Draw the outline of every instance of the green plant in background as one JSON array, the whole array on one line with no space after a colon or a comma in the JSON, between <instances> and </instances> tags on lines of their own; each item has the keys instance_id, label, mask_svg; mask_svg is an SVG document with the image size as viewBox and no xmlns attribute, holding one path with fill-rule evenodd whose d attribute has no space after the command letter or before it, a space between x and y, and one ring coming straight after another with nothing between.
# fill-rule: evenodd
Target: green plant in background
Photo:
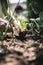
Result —
<instances>
[{"instance_id":1,"label":"green plant in background","mask_svg":"<svg viewBox=\"0 0 43 65\"><path fill-rule=\"evenodd\" d=\"M27 27L27 23L22 19L18 19L17 17L17 21L19 25L19 27L21 32L25 31Z\"/></svg>"},{"instance_id":2,"label":"green plant in background","mask_svg":"<svg viewBox=\"0 0 43 65\"><path fill-rule=\"evenodd\" d=\"M41 30L43 30L43 0L27 0L26 4L27 2L27 6L28 16L28 19L30 19L30 23L29 21L27 28L28 26L30 31L31 30L32 34L34 31L36 33L40 33Z\"/></svg>"},{"instance_id":3,"label":"green plant in background","mask_svg":"<svg viewBox=\"0 0 43 65\"><path fill-rule=\"evenodd\" d=\"M40 26L37 21L36 19L31 18L30 20L29 27L31 32L34 33L39 33Z\"/></svg>"},{"instance_id":4,"label":"green plant in background","mask_svg":"<svg viewBox=\"0 0 43 65\"><path fill-rule=\"evenodd\" d=\"M42 12L43 10L43 0L38 1L40 0L27 0L27 7L28 13L31 13L27 15L29 15L29 17L35 18L39 17L40 12Z\"/></svg>"}]
</instances>

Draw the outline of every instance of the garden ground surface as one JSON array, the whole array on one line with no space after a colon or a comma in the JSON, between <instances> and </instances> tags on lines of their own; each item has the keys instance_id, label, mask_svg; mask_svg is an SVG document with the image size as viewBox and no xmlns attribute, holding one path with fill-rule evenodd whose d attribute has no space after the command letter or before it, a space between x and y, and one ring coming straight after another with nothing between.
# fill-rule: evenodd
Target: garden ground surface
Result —
<instances>
[{"instance_id":1,"label":"garden ground surface","mask_svg":"<svg viewBox=\"0 0 43 65\"><path fill-rule=\"evenodd\" d=\"M43 35L37 36L32 36L31 34L27 34L24 39L22 36L22 38L17 36L15 37L14 35L13 38L9 36L5 37L5 40L4 38L3 43L5 47L5 49L3 53L0 53L0 65L43 65L43 44L42 46L43 40ZM2 48L1 48L2 50L4 49ZM40 43L41 43L41 44L40 45ZM6 50L6 48L7 48L7 49ZM5 53L4 54L4 52L5 52Z\"/></svg>"}]
</instances>

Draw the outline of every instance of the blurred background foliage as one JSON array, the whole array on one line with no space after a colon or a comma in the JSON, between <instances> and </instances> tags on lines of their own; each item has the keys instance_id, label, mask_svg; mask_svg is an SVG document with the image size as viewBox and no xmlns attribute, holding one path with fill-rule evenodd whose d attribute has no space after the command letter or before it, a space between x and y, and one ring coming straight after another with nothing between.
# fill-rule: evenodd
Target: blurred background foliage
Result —
<instances>
[{"instance_id":1,"label":"blurred background foliage","mask_svg":"<svg viewBox=\"0 0 43 65\"><path fill-rule=\"evenodd\" d=\"M27 0L27 10L28 10L30 14L29 18L30 17L36 18L39 17L40 12L43 12L43 0Z\"/></svg>"},{"instance_id":2,"label":"blurred background foliage","mask_svg":"<svg viewBox=\"0 0 43 65\"><path fill-rule=\"evenodd\" d=\"M28 27L30 30L31 28L31 32L36 32L41 33L39 32L43 31L43 0L27 0L26 4L27 4L28 17L29 20L30 18L30 21ZM37 25L38 25L38 26L37 27Z\"/></svg>"}]
</instances>

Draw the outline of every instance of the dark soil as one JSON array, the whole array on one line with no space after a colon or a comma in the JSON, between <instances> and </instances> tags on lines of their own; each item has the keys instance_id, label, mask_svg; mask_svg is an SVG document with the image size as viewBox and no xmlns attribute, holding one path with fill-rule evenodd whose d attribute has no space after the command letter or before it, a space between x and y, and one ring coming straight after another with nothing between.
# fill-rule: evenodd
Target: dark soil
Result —
<instances>
[{"instance_id":1,"label":"dark soil","mask_svg":"<svg viewBox=\"0 0 43 65\"><path fill-rule=\"evenodd\" d=\"M13 38L7 35L4 39L3 42L4 47L0 45L2 51L3 48L3 52L0 52L0 65L43 65L43 35L38 36L40 35L36 36L32 36L31 34L27 34L25 37L21 36L13 36ZM1 43L1 42L0 41L0 43ZM33 55L32 56L32 54L33 54Z\"/></svg>"}]
</instances>

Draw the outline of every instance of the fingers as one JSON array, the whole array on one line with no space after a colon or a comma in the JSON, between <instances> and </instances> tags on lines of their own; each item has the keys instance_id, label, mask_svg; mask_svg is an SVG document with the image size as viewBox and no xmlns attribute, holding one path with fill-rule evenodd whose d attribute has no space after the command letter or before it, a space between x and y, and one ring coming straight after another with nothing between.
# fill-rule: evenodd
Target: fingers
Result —
<instances>
[{"instance_id":1,"label":"fingers","mask_svg":"<svg viewBox=\"0 0 43 65\"><path fill-rule=\"evenodd\" d=\"M1 18L0 19L0 28L2 29L6 28L4 27L9 25L7 20L5 20Z\"/></svg>"},{"instance_id":2,"label":"fingers","mask_svg":"<svg viewBox=\"0 0 43 65\"><path fill-rule=\"evenodd\" d=\"M1 18L0 19L0 25L7 25L8 21Z\"/></svg>"},{"instance_id":3,"label":"fingers","mask_svg":"<svg viewBox=\"0 0 43 65\"><path fill-rule=\"evenodd\" d=\"M0 19L0 26L3 30L5 26L9 28L9 21L5 20L1 18ZM17 32L18 34L20 30L19 31L19 26L15 18L13 20L12 18L12 23L14 26Z\"/></svg>"},{"instance_id":4,"label":"fingers","mask_svg":"<svg viewBox=\"0 0 43 65\"><path fill-rule=\"evenodd\" d=\"M12 19L12 22L14 26L18 33L19 33L20 29L19 31L19 26L16 20L14 19Z\"/></svg>"}]
</instances>

